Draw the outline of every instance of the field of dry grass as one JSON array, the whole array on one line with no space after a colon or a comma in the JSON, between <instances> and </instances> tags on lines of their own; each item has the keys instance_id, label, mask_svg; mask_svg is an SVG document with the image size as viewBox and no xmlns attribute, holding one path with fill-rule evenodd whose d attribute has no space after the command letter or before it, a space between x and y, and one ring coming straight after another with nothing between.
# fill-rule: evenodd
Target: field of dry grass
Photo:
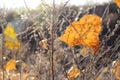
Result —
<instances>
[{"instance_id":1,"label":"field of dry grass","mask_svg":"<svg viewBox=\"0 0 120 80\"><path fill-rule=\"evenodd\" d=\"M79 6L66 5L56 6L50 5L43 3L42 3L39 8L35 10L31 10L27 9L20 13L16 11L12 10L2 9L0 11L0 80L120 80L120 44L120 12L120 8L113 3L106 4L102 5L92 6L83 6L82 8ZM100 45L99 46L99 50L95 52L92 52L91 49L86 46L82 46L82 45L71 47L65 43L60 40L59 38L64 32L67 26L69 26L71 22L76 21L77 21L82 17L88 14L93 14L99 16L102 20L102 24L101 22L102 29L98 36ZM5 28L8 23L12 23L18 39L20 43L20 48L18 49L9 49L9 47L5 46L5 36L3 33ZM95 53L92 56L91 53ZM11 38L10 41L12 41Z\"/></svg>"}]
</instances>

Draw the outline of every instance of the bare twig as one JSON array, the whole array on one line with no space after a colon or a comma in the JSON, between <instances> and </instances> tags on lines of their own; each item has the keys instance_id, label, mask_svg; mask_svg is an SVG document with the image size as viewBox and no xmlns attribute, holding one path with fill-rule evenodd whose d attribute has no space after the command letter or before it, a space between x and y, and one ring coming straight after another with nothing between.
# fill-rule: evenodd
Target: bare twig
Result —
<instances>
[{"instance_id":1,"label":"bare twig","mask_svg":"<svg viewBox=\"0 0 120 80\"><path fill-rule=\"evenodd\" d=\"M28 6L27 5L26 1L24 0L24 2L25 6L29 13L31 12ZM28 14L26 15L31 18L33 21L33 17Z\"/></svg>"},{"instance_id":2,"label":"bare twig","mask_svg":"<svg viewBox=\"0 0 120 80\"><path fill-rule=\"evenodd\" d=\"M109 8L110 3L109 3L106 8L102 16L102 18L103 20Z\"/></svg>"},{"instance_id":3,"label":"bare twig","mask_svg":"<svg viewBox=\"0 0 120 80\"><path fill-rule=\"evenodd\" d=\"M66 6L69 2L71 0L67 0L69 1L66 1L64 5L60 11L61 14L62 11Z\"/></svg>"},{"instance_id":4,"label":"bare twig","mask_svg":"<svg viewBox=\"0 0 120 80\"><path fill-rule=\"evenodd\" d=\"M3 75L2 79L5 80L4 77L4 59L3 61L4 53L4 34L2 33L2 56L1 54L2 60L2 71ZM2 25L2 31L4 30Z\"/></svg>"},{"instance_id":5,"label":"bare twig","mask_svg":"<svg viewBox=\"0 0 120 80\"><path fill-rule=\"evenodd\" d=\"M54 17L55 13L55 0L53 0L53 6L52 17L52 21L51 34L51 38L52 42L51 47L52 49L50 59L50 67L51 65L50 72L50 80L54 80L54 71L53 64L54 66L53 59L54 47L54 28L55 16Z\"/></svg>"}]
</instances>

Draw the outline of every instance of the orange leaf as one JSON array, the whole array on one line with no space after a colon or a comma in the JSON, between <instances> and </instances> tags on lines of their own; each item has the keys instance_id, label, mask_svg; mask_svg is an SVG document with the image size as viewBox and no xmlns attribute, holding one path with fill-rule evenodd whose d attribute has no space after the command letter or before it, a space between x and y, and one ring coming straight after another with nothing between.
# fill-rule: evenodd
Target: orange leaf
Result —
<instances>
[{"instance_id":1,"label":"orange leaf","mask_svg":"<svg viewBox=\"0 0 120 80\"><path fill-rule=\"evenodd\" d=\"M119 8L120 8L120 0L114 0L114 1Z\"/></svg>"},{"instance_id":2,"label":"orange leaf","mask_svg":"<svg viewBox=\"0 0 120 80\"><path fill-rule=\"evenodd\" d=\"M76 22L72 22L67 28L68 29L66 29L64 34L60 36L60 40L68 44L69 46L82 45L86 46L90 48L94 51L97 51L98 49L99 43L99 39L98 35L99 37L99 33L101 30L101 24L100 26L101 22L101 18L95 15L87 15L83 16L80 20Z\"/></svg>"},{"instance_id":3,"label":"orange leaf","mask_svg":"<svg viewBox=\"0 0 120 80\"><path fill-rule=\"evenodd\" d=\"M12 70L16 69L16 60L14 59L12 59L8 61L5 67L5 69L9 71Z\"/></svg>"},{"instance_id":4,"label":"orange leaf","mask_svg":"<svg viewBox=\"0 0 120 80\"><path fill-rule=\"evenodd\" d=\"M67 76L69 79L76 78L77 78L80 73L80 71L76 66L72 66L69 71L68 70Z\"/></svg>"},{"instance_id":5,"label":"orange leaf","mask_svg":"<svg viewBox=\"0 0 120 80\"><path fill-rule=\"evenodd\" d=\"M45 40L41 40L40 42L39 40L39 44L43 49L47 49L47 41Z\"/></svg>"}]
</instances>

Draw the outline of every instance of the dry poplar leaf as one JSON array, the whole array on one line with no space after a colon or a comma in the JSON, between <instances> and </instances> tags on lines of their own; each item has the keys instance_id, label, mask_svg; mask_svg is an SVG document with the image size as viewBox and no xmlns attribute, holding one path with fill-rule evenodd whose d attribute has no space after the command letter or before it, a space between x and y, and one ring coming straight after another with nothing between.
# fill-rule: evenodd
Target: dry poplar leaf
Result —
<instances>
[{"instance_id":1,"label":"dry poplar leaf","mask_svg":"<svg viewBox=\"0 0 120 80\"><path fill-rule=\"evenodd\" d=\"M19 80L19 77L17 76L13 76L12 75L11 80Z\"/></svg>"},{"instance_id":2,"label":"dry poplar leaf","mask_svg":"<svg viewBox=\"0 0 120 80\"><path fill-rule=\"evenodd\" d=\"M114 0L114 1L119 8L120 8L120 0Z\"/></svg>"},{"instance_id":3,"label":"dry poplar leaf","mask_svg":"<svg viewBox=\"0 0 120 80\"><path fill-rule=\"evenodd\" d=\"M98 35L99 37L99 33L101 30L101 18L95 15L87 15L83 16L80 20L76 22L72 22L67 28L68 29L66 29L64 34L60 36L60 40L68 44L69 46L82 45L86 46L90 48L94 51L97 51L99 46L99 39Z\"/></svg>"},{"instance_id":4,"label":"dry poplar leaf","mask_svg":"<svg viewBox=\"0 0 120 80\"><path fill-rule=\"evenodd\" d=\"M109 69L110 68L107 67L103 68L102 72L97 76L95 80L104 80L102 78L104 77L104 73L109 71Z\"/></svg>"},{"instance_id":5,"label":"dry poplar leaf","mask_svg":"<svg viewBox=\"0 0 120 80\"><path fill-rule=\"evenodd\" d=\"M16 69L16 60L14 59L12 59L8 61L5 67L6 70L9 71Z\"/></svg>"},{"instance_id":6,"label":"dry poplar leaf","mask_svg":"<svg viewBox=\"0 0 120 80\"><path fill-rule=\"evenodd\" d=\"M86 56L85 55L87 52L87 48L83 47L85 48L82 48L80 51L80 53L82 56Z\"/></svg>"},{"instance_id":7,"label":"dry poplar leaf","mask_svg":"<svg viewBox=\"0 0 120 80\"><path fill-rule=\"evenodd\" d=\"M21 76L22 80L27 80L28 74L22 73Z\"/></svg>"},{"instance_id":8,"label":"dry poplar leaf","mask_svg":"<svg viewBox=\"0 0 120 80\"><path fill-rule=\"evenodd\" d=\"M26 66L27 66L25 62L22 62L21 65L24 69Z\"/></svg>"},{"instance_id":9,"label":"dry poplar leaf","mask_svg":"<svg viewBox=\"0 0 120 80\"><path fill-rule=\"evenodd\" d=\"M14 30L14 28L13 28L11 23L8 23L6 27L3 32L4 36L4 39L5 43L4 41L5 46L9 48L10 49L19 49L20 48L20 44L17 38L16 34Z\"/></svg>"},{"instance_id":10,"label":"dry poplar leaf","mask_svg":"<svg viewBox=\"0 0 120 80\"><path fill-rule=\"evenodd\" d=\"M67 78L72 79L73 78L77 78L80 73L80 70L76 67L78 66L72 66L68 72L67 74Z\"/></svg>"},{"instance_id":11,"label":"dry poplar leaf","mask_svg":"<svg viewBox=\"0 0 120 80\"><path fill-rule=\"evenodd\" d=\"M47 41L45 40L41 40L40 42L39 40L39 44L43 49L47 49Z\"/></svg>"},{"instance_id":12,"label":"dry poplar leaf","mask_svg":"<svg viewBox=\"0 0 120 80\"><path fill-rule=\"evenodd\" d=\"M115 62L115 63L112 69L112 72L115 76L116 80L120 80L120 61L119 61Z\"/></svg>"}]
</instances>

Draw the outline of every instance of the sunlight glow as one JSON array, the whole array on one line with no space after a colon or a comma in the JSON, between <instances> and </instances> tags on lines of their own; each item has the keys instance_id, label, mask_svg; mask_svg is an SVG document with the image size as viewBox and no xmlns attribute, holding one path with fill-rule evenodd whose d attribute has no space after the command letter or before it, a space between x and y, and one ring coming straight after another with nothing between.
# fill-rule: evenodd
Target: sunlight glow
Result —
<instances>
[{"instance_id":1,"label":"sunlight glow","mask_svg":"<svg viewBox=\"0 0 120 80\"><path fill-rule=\"evenodd\" d=\"M24 1L25 1L28 7L33 9L37 7L42 1L45 1L47 3L52 3L52 0L0 0L0 8L7 8L11 9L12 8L16 8L25 7L25 5ZM100 4L104 2L108 2L111 0L70 0L69 3L70 4L78 5L91 4L100 3ZM69 0L55 0L55 3L58 4L64 3Z\"/></svg>"}]
</instances>

